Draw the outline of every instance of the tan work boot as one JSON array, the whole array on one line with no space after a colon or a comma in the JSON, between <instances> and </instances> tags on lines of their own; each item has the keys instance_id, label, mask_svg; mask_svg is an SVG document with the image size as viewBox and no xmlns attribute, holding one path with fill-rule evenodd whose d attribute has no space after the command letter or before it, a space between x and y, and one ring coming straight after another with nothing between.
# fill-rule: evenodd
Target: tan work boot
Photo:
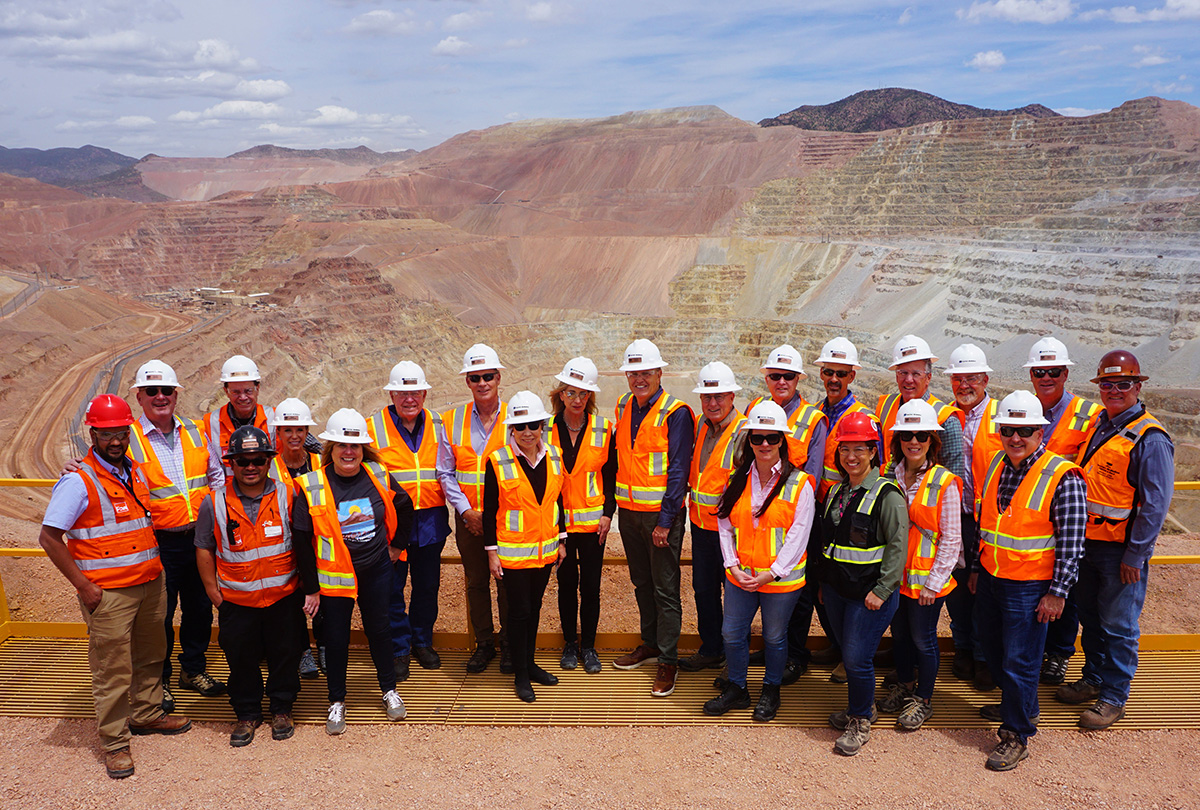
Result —
<instances>
[{"instance_id":1,"label":"tan work boot","mask_svg":"<svg viewBox=\"0 0 1200 810\"><path fill-rule=\"evenodd\" d=\"M127 746L116 750L105 752L105 765L108 777L115 779L124 779L134 774L134 764L129 747Z\"/></svg>"}]
</instances>

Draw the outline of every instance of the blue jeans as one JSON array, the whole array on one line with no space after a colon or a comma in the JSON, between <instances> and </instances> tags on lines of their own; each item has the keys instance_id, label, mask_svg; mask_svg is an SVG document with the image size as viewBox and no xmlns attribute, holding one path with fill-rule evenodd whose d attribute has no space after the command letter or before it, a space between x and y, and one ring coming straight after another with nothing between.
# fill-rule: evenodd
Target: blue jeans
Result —
<instances>
[{"instance_id":1,"label":"blue jeans","mask_svg":"<svg viewBox=\"0 0 1200 810\"><path fill-rule=\"evenodd\" d=\"M722 583L726 581L724 565L717 531L704 529L691 522L692 554L692 580L696 609L698 633L701 641L699 653L708 656L720 656L724 651L722 636L723 628L721 594Z\"/></svg>"},{"instance_id":2,"label":"blue jeans","mask_svg":"<svg viewBox=\"0 0 1200 810\"><path fill-rule=\"evenodd\" d=\"M956 569L952 574L958 586L946 597L945 604L950 620L951 634L955 651L970 651L976 661L984 661L983 644L978 640L979 630L979 622L975 612L975 595L971 593L967 585L970 567ZM969 562L978 552L978 534L977 525L972 515L964 512L962 516L962 533L965 557Z\"/></svg>"},{"instance_id":3,"label":"blue jeans","mask_svg":"<svg viewBox=\"0 0 1200 810\"><path fill-rule=\"evenodd\" d=\"M871 717L874 705L876 679L873 660L885 631L891 622L898 606L899 592L894 591L878 610L869 610L862 599L849 600L843 597L831 586L822 584L821 593L835 636L839 639L848 683L848 715L860 717Z\"/></svg>"},{"instance_id":4,"label":"blue jeans","mask_svg":"<svg viewBox=\"0 0 1200 810\"><path fill-rule=\"evenodd\" d=\"M1137 668L1140 633L1139 622L1147 588L1148 562L1143 564L1139 581L1129 585L1121 584L1119 569L1125 550L1124 544L1088 540L1079 568L1079 578L1074 590L1082 628L1082 646L1085 656L1083 679L1100 687L1099 700L1120 706L1127 702L1131 683Z\"/></svg>"},{"instance_id":5,"label":"blue jeans","mask_svg":"<svg viewBox=\"0 0 1200 810\"><path fill-rule=\"evenodd\" d=\"M1076 650L1076 640L1081 629L1074 588L1066 598L1063 612L1059 619L1050 623L1048 630L1044 653L1057 655L1064 658L1070 658Z\"/></svg>"},{"instance_id":6,"label":"blue jeans","mask_svg":"<svg viewBox=\"0 0 1200 810\"><path fill-rule=\"evenodd\" d=\"M748 592L726 579L724 586L725 594L725 610L722 630L729 680L741 686L746 686L749 651L748 640L752 620L760 608L762 612L762 633L764 641L766 670L764 684L780 685L788 657L787 638L788 624L801 590L781 592Z\"/></svg>"},{"instance_id":7,"label":"blue jeans","mask_svg":"<svg viewBox=\"0 0 1200 810\"><path fill-rule=\"evenodd\" d=\"M1036 611L1039 601L1049 590L1050 580L1019 581L997 578L983 570L979 575L976 596L976 609L980 619L987 664L996 682L1001 688L1001 728L1013 732L1023 744L1037 732L1030 718L1039 713L1038 688L1041 661L1048 625L1037 620Z\"/></svg>"},{"instance_id":8,"label":"blue jeans","mask_svg":"<svg viewBox=\"0 0 1200 810\"><path fill-rule=\"evenodd\" d=\"M433 647L433 630L438 614L438 595L440 584L441 556L445 540L423 546L409 546L406 560L396 561L392 566L391 597L389 615L394 656L409 655L414 647ZM406 611L404 588L410 573L412 582L409 606Z\"/></svg>"},{"instance_id":9,"label":"blue jeans","mask_svg":"<svg viewBox=\"0 0 1200 810\"><path fill-rule=\"evenodd\" d=\"M921 605L917 599L902 594L892 623L893 647L898 682L907 684L916 679L916 695L926 700L931 699L939 667L940 655L937 634L937 625L942 606L948 597L937 598L931 605Z\"/></svg>"}]
</instances>

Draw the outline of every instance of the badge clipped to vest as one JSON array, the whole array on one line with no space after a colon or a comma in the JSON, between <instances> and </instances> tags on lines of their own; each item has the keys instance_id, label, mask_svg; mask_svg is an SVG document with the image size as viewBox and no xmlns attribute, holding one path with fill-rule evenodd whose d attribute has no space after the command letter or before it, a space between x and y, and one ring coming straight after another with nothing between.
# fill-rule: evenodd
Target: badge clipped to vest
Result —
<instances>
[{"instance_id":1,"label":"badge clipped to vest","mask_svg":"<svg viewBox=\"0 0 1200 810\"><path fill-rule=\"evenodd\" d=\"M127 503L123 501L113 501L113 507L116 515L124 516L129 514L129 508Z\"/></svg>"},{"instance_id":2,"label":"badge clipped to vest","mask_svg":"<svg viewBox=\"0 0 1200 810\"><path fill-rule=\"evenodd\" d=\"M264 524L263 529L264 537L278 537L282 535L282 527L269 522Z\"/></svg>"}]
</instances>

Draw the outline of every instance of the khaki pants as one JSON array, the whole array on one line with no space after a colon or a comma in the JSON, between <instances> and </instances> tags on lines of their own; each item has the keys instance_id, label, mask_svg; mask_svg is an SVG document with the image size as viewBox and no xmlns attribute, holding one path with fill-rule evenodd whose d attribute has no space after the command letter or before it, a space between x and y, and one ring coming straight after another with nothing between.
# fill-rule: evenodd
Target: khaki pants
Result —
<instances>
[{"instance_id":1,"label":"khaki pants","mask_svg":"<svg viewBox=\"0 0 1200 810\"><path fill-rule=\"evenodd\" d=\"M89 659L95 708L100 739L105 751L113 751L128 746L130 741L129 722L139 725L150 723L162 716L162 666L166 653L166 638L163 629L166 611L165 577L161 575L142 585L105 590L95 611L90 613L80 601L82 613L89 632Z\"/></svg>"}]
</instances>

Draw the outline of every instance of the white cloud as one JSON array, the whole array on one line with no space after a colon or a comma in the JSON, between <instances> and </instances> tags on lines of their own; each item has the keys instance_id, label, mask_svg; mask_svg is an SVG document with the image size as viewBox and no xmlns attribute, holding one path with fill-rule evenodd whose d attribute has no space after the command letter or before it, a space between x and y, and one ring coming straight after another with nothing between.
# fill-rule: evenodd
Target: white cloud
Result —
<instances>
[{"instance_id":1,"label":"white cloud","mask_svg":"<svg viewBox=\"0 0 1200 810\"><path fill-rule=\"evenodd\" d=\"M1152 48L1148 46L1138 45L1133 48L1134 52L1142 55L1140 59L1132 65L1135 67L1142 67L1155 66L1174 61L1164 56L1161 48Z\"/></svg>"},{"instance_id":2,"label":"white cloud","mask_svg":"<svg viewBox=\"0 0 1200 810\"><path fill-rule=\"evenodd\" d=\"M476 12L462 12L454 14L447 18L443 23L443 29L449 31L461 31L468 30L480 27L488 16L487 12L480 11Z\"/></svg>"},{"instance_id":3,"label":"white cloud","mask_svg":"<svg viewBox=\"0 0 1200 810\"><path fill-rule=\"evenodd\" d=\"M1032 22L1046 24L1061 22L1069 18L1075 10L1075 4L1069 0L992 0L988 2L973 2L969 9L959 9L956 13L959 19L975 22L985 19L999 19L1011 22Z\"/></svg>"},{"instance_id":4,"label":"white cloud","mask_svg":"<svg viewBox=\"0 0 1200 810\"><path fill-rule=\"evenodd\" d=\"M525 13L528 20L536 22L543 22L553 18L555 10L550 2L535 2L526 7Z\"/></svg>"},{"instance_id":5,"label":"white cloud","mask_svg":"<svg viewBox=\"0 0 1200 810\"><path fill-rule=\"evenodd\" d=\"M1200 20L1200 0L1166 0L1163 6L1143 12L1134 6L1113 7L1106 10L1095 10L1081 15L1081 19L1088 20L1098 18L1107 18L1119 23L1133 23L1182 20Z\"/></svg>"},{"instance_id":6,"label":"white cloud","mask_svg":"<svg viewBox=\"0 0 1200 810\"><path fill-rule=\"evenodd\" d=\"M182 110L168 117L172 122L192 122L200 120L254 120L280 117L284 112L284 108L274 103L248 100L227 100L219 103L200 112Z\"/></svg>"},{"instance_id":7,"label":"white cloud","mask_svg":"<svg viewBox=\"0 0 1200 810\"><path fill-rule=\"evenodd\" d=\"M522 114L515 112L510 112L504 116L504 120L509 121L516 121L522 119Z\"/></svg>"},{"instance_id":8,"label":"white cloud","mask_svg":"<svg viewBox=\"0 0 1200 810\"><path fill-rule=\"evenodd\" d=\"M304 123L311 126L339 126L354 123L359 119L359 113L344 107L333 105L328 105L317 108L317 115Z\"/></svg>"},{"instance_id":9,"label":"white cloud","mask_svg":"<svg viewBox=\"0 0 1200 810\"><path fill-rule=\"evenodd\" d=\"M133 130L146 129L153 126L156 123L154 119L147 116L137 115L128 115L117 118L113 125L119 128Z\"/></svg>"},{"instance_id":10,"label":"white cloud","mask_svg":"<svg viewBox=\"0 0 1200 810\"><path fill-rule=\"evenodd\" d=\"M470 49L471 47L470 43L452 35L441 40L433 49L433 53L439 55L458 55Z\"/></svg>"},{"instance_id":11,"label":"white cloud","mask_svg":"<svg viewBox=\"0 0 1200 810\"><path fill-rule=\"evenodd\" d=\"M353 35L370 36L384 36L405 35L413 33L417 28L417 24L411 12L400 14L387 10L373 10L355 18L343 29L345 33Z\"/></svg>"},{"instance_id":12,"label":"white cloud","mask_svg":"<svg viewBox=\"0 0 1200 810\"><path fill-rule=\"evenodd\" d=\"M1055 108L1055 112L1068 117L1085 117L1102 113L1108 112L1108 109L1091 109L1075 107L1064 107L1060 108Z\"/></svg>"},{"instance_id":13,"label":"white cloud","mask_svg":"<svg viewBox=\"0 0 1200 810\"><path fill-rule=\"evenodd\" d=\"M1155 83L1152 85L1155 93L1163 96L1170 95L1182 95L1192 93L1194 89L1193 85L1187 82L1187 75L1180 75L1178 81L1167 83Z\"/></svg>"},{"instance_id":14,"label":"white cloud","mask_svg":"<svg viewBox=\"0 0 1200 810\"><path fill-rule=\"evenodd\" d=\"M898 25L905 25L912 20L914 12L912 6L905 8L898 18Z\"/></svg>"},{"instance_id":15,"label":"white cloud","mask_svg":"<svg viewBox=\"0 0 1200 810\"><path fill-rule=\"evenodd\" d=\"M70 119L55 126L55 130L62 132L89 130L101 130L114 128L125 131L143 131L152 128L156 123L154 119L143 115L125 115L112 120L94 118L79 120Z\"/></svg>"},{"instance_id":16,"label":"white cloud","mask_svg":"<svg viewBox=\"0 0 1200 810\"><path fill-rule=\"evenodd\" d=\"M242 79L235 75L224 71L206 70L198 73L176 76L159 76L135 74L127 74L117 77L106 90L107 94L122 97L132 96L146 98L174 98L186 96L203 96L228 99L275 100L292 94L292 89L286 81L271 79Z\"/></svg>"},{"instance_id":17,"label":"white cloud","mask_svg":"<svg viewBox=\"0 0 1200 810\"><path fill-rule=\"evenodd\" d=\"M1007 60L1003 53L998 50L990 50L985 52L978 52L970 61L966 62L966 66L980 70L982 72L991 72L996 70L1006 64Z\"/></svg>"},{"instance_id":18,"label":"white cloud","mask_svg":"<svg viewBox=\"0 0 1200 810\"><path fill-rule=\"evenodd\" d=\"M242 58L230 44L222 40L209 39L199 41L195 52L194 60L196 64L205 67L247 71L256 70L258 66L256 60L248 58Z\"/></svg>"}]
</instances>

